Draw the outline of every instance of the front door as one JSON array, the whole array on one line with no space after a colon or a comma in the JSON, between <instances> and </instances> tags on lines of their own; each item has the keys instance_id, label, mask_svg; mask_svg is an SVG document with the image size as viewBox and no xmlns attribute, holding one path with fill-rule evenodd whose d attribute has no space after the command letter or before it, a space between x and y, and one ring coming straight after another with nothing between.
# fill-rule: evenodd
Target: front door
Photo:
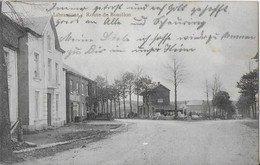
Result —
<instances>
[{"instance_id":1,"label":"front door","mask_svg":"<svg viewBox=\"0 0 260 165\"><path fill-rule=\"evenodd\" d=\"M51 126L51 94L49 93L47 93L47 118L48 126Z\"/></svg>"}]
</instances>

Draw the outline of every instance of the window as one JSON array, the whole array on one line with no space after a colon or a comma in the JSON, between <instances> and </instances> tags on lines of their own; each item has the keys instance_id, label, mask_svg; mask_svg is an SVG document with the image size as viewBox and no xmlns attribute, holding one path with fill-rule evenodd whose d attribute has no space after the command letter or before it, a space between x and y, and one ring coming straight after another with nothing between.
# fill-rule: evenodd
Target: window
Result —
<instances>
[{"instance_id":1,"label":"window","mask_svg":"<svg viewBox=\"0 0 260 165\"><path fill-rule=\"evenodd\" d=\"M52 60L50 59L48 59L48 80L51 81L52 79Z\"/></svg>"},{"instance_id":2,"label":"window","mask_svg":"<svg viewBox=\"0 0 260 165\"><path fill-rule=\"evenodd\" d=\"M9 56L9 52L5 51L4 50L5 63L6 63L7 71L7 75L11 74L10 73L10 63Z\"/></svg>"},{"instance_id":3,"label":"window","mask_svg":"<svg viewBox=\"0 0 260 165\"><path fill-rule=\"evenodd\" d=\"M79 104L74 102L73 104L73 108L74 116L79 116Z\"/></svg>"},{"instance_id":4,"label":"window","mask_svg":"<svg viewBox=\"0 0 260 165\"><path fill-rule=\"evenodd\" d=\"M60 117L59 116L59 96L60 95L56 94L56 118Z\"/></svg>"},{"instance_id":5,"label":"window","mask_svg":"<svg viewBox=\"0 0 260 165\"><path fill-rule=\"evenodd\" d=\"M48 50L51 50L51 38L49 34L47 36L47 46Z\"/></svg>"},{"instance_id":6,"label":"window","mask_svg":"<svg viewBox=\"0 0 260 165\"><path fill-rule=\"evenodd\" d=\"M96 90L98 89L94 88L93 90L94 94L95 97L96 95Z\"/></svg>"},{"instance_id":7,"label":"window","mask_svg":"<svg viewBox=\"0 0 260 165\"><path fill-rule=\"evenodd\" d=\"M80 115L84 116L85 112L84 114L85 110L84 112L84 103L82 103L82 109L81 107L82 112L81 110L82 114Z\"/></svg>"},{"instance_id":8,"label":"window","mask_svg":"<svg viewBox=\"0 0 260 165\"><path fill-rule=\"evenodd\" d=\"M38 119L39 117L39 91L35 91L35 118Z\"/></svg>"},{"instance_id":9,"label":"window","mask_svg":"<svg viewBox=\"0 0 260 165\"><path fill-rule=\"evenodd\" d=\"M39 78L40 76L40 72L39 68L40 70L39 63L39 54L34 52L34 59L35 65L34 76L35 78Z\"/></svg>"},{"instance_id":10,"label":"window","mask_svg":"<svg viewBox=\"0 0 260 165\"><path fill-rule=\"evenodd\" d=\"M11 99L12 97L11 96L11 92L10 88L8 88L8 92L9 102L9 107L10 111L12 108L11 105L12 107L12 103ZM10 113L10 115L11 115L11 114Z\"/></svg>"},{"instance_id":11,"label":"window","mask_svg":"<svg viewBox=\"0 0 260 165\"><path fill-rule=\"evenodd\" d=\"M81 94L84 95L84 84L82 82L81 87Z\"/></svg>"},{"instance_id":12,"label":"window","mask_svg":"<svg viewBox=\"0 0 260 165\"><path fill-rule=\"evenodd\" d=\"M80 84L76 83L76 93L79 94L79 85Z\"/></svg>"},{"instance_id":13,"label":"window","mask_svg":"<svg viewBox=\"0 0 260 165\"><path fill-rule=\"evenodd\" d=\"M163 103L163 99L158 99L157 102L159 103Z\"/></svg>"},{"instance_id":14,"label":"window","mask_svg":"<svg viewBox=\"0 0 260 165\"><path fill-rule=\"evenodd\" d=\"M59 68L58 63L55 63L55 67L56 77L56 83L59 83Z\"/></svg>"},{"instance_id":15,"label":"window","mask_svg":"<svg viewBox=\"0 0 260 165\"><path fill-rule=\"evenodd\" d=\"M70 80L70 93L73 93L73 80Z\"/></svg>"},{"instance_id":16,"label":"window","mask_svg":"<svg viewBox=\"0 0 260 165\"><path fill-rule=\"evenodd\" d=\"M90 95L89 94L89 90L88 87L89 87L87 82L86 89L86 96Z\"/></svg>"}]
</instances>

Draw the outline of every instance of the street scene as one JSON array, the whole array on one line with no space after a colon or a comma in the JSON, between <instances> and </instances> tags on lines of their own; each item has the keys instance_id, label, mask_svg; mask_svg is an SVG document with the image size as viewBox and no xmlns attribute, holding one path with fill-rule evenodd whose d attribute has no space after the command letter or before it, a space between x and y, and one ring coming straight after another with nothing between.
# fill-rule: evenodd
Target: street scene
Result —
<instances>
[{"instance_id":1,"label":"street scene","mask_svg":"<svg viewBox=\"0 0 260 165\"><path fill-rule=\"evenodd\" d=\"M174 121L134 120L119 120L127 124L121 133L110 136L94 143L90 143L84 142L85 148L80 147L76 149L68 150L50 157L35 159L17 164L44 164L87 164L98 164L119 165L124 164L126 165L141 164L145 165L174 164L180 165L185 164L192 164L196 165L205 164L210 164L214 165L223 164L231 165L236 164L240 165L251 164L256 164L258 158L256 154L258 150L257 142L258 130L258 122L250 120L210 121L202 121L190 122Z\"/></svg>"},{"instance_id":2,"label":"street scene","mask_svg":"<svg viewBox=\"0 0 260 165\"><path fill-rule=\"evenodd\" d=\"M172 164L225 165L250 165L259 164L259 33L258 12L259 4L255 2L171 2L167 1L149 2L138 1L134 2L56 2L27 2L0 1L0 141L0 164L35 165L64 164L117 165L168 165Z\"/></svg>"}]
</instances>

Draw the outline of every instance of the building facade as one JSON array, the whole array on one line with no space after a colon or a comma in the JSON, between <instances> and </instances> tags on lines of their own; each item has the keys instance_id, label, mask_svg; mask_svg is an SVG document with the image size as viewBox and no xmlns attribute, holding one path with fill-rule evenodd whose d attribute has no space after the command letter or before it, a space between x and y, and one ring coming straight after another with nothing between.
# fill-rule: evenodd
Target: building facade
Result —
<instances>
[{"instance_id":1,"label":"building facade","mask_svg":"<svg viewBox=\"0 0 260 165\"><path fill-rule=\"evenodd\" d=\"M6 29L5 30L5 38L6 42L4 51L7 58L8 63L8 79L10 108L10 116L12 123L19 117L25 131L41 130L50 127L57 127L62 125L66 122L65 107L65 82L64 78L65 74L63 70L63 60L62 55L64 52L60 47L53 19L52 17L30 18L21 26L10 18L4 15L5 20L4 21Z\"/></svg>"},{"instance_id":2,"label":"building facade","mask_svg":"<svg viewBox=\"0 0 260 165\"><path fill-rule=\"evenodd\" d=\"M87 104L86 100L87 100L92 97L95 93L94 86L95 82L89 79L74 69L64 64L64 69L66 72L66 119L67 123L81 121L87 119L89 115L91 112L91 107L88 107Z\"/></svg>"},{"instance_id":3,"label":"building facade","mask_svg":"<svg viewBox=\"0 0 260 165\"><path fill-rule=\"evenodd\" d=\"M24 38L27 42L28 47L27 52L19 56L18 61L18 68L21 73L18 77L19 81L19 93L23 94L19 96L19 105L23 113L23 124L25 125L25 129L32 130L38 130L45 129L50 126L58 127L65 124L65 116L63 111L65 110L65 92L64 75L62 54L65 52L60 48L54 23L53 18L43 17L45 18L35 18L30 20L30 28L34 30L39 36L29 33ZM33 28L37 27L37 29Z\"/></svg>"},{"instance_id":4,"label":"building facade","mask_svg":"<svg viewBox=\"0 0 260 165\"><path fill-rule=\"evenodd\" d=\"M147 115L151 116L155 114L156 112L160 112L162 114L172 114L174 109L174 106L170 105L170 90L163 85L159 83L156 86L150 89L148 90L150 91L144 91L139 94L142 96L143 96L143 106L139 106L139 114L141 114L141 116L147 116Z\"/></svg>"},{"instance_id":5,"label":"building facade","mask_svg":"<svg viewBox=\"0 0 260 165\"><path fill-rule=\"evenodd\" d=\"M4 53L7 66L8 87L9 105L9 111L11 124L17 121L18 119L18 86L17 63L17 52L9 48L5 47L4 48Z\"/></svg>"},{"instance_id":6,"label":"building facade","mask_svg":"<svg viewBox=\"0 0 260 165\"><path fill-rule=\"evenodd\" d=\"M5 60L7 67L8 86L9 104L9 111L11 124L15 123L18 119L18 112L19 114L18 107L18 70L17 61L19 50L25 48L25 44L19 44L20 37L21 37L25 34L25 30L20 26L14 22L8 17L6 15L2 14L3 22L3 38L4 52Z\"/></svg>"}]
</instances>

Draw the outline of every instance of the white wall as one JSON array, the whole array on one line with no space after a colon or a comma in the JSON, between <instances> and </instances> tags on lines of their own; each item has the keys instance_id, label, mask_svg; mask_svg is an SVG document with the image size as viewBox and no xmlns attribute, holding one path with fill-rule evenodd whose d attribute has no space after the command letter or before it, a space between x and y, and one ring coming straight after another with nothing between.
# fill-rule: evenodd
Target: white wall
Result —
<instances>
[{"instance_id":1,"label":"white wall","mask_svg":"<svg viewBox=\"0 0 260 165\"><path fill-rule=\"evenodd\" d=\"M50 25L51 24L47 24L43 33L43 37L39 38L29 35L28 43L29 55L29 101L30 99L29 108L30 106L29 115L29 125L33 126L36 130L43 129L47 127L47 93L51 93L52 97L51 125L57 127L55 126L60 126L65 123L66 115L65 91L64 82L63 63L62 58L62 53L55 49L55 39L54 34ZM34 52L37 52L40 56L40 78L35 78L34 73L35 69ZM39 110L39 117L36 119L35 106L36 108L35 99L35 91L40 91ZM52 60L52 78L50 81L48 78L48 59ZM48 50L47 45L47 35L49 34L51 38L51 50ZM58 84L56 81L55 63L59 64L58 65L58 72L59 78ZM58 112L56 109L56 98L57 94L59 95L58 106Z\"/></svg>"}]
</instances>

